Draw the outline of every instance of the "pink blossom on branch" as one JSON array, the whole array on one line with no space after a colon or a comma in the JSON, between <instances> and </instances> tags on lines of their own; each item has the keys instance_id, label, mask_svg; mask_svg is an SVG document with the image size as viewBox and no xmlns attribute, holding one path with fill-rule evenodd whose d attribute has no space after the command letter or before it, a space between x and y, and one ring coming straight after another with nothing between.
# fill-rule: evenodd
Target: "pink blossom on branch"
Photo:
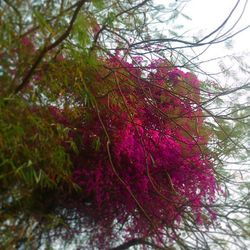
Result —
<instances>
[{"instance_id":1,"label":"pink blossom on branch","mask_svg":"<svg viewBox=\"0 0 250 250\"><path fill-rule=\"evenodd\" d=\"M74 164L73 179L82 189L82 201L88 199L89 203L87 208L93 220L102 228L112 227L114 222L118 221L126 226L126 237L133 238L135 234L141 237L156 237L167 228L178 228L185 213L191 213L196 220L197 224L204 224L216 218L215 212L204 207L214 203L218 189L212 161L207 146L207 140L209 133L203 122L202 111L199 107L199 82L195 75L187 73L173 67L167 62L157 60L147 67L148 79L142 79L143 67L138 67L142 61L140 57L136 59L137 67L119 57L119 52L116 56L104 62L106 66L114 69L109 77L103 78L97 77L96 87L100 93L102 89L113 94L103 96L108 99L99 101L98 111L100 116L92 112L92 118L87 122L79 124L70 135L74 140L78 138L79 154L70 153ZM99 241L108 240L116 232L102 229L99 236ZM69 122L56 110L51 110L59 121L70 127ZM79 204L78 210L84 209L84 202ZM108 138L111 142L110 147L106 147ZM210 219L203 220L204 214Z\"/></svg>"}]
</instances>

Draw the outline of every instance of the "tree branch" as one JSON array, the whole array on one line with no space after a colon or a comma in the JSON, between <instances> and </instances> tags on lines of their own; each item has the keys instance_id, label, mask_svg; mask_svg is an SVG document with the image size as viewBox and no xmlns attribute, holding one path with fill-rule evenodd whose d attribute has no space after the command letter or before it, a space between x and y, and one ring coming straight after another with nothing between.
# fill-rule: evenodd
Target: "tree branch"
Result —
<instances>
[{"instance_id":1,"label":"tree branch","mask_svg":"<svg viewBox=\"0 0 250 250\"><path fill-rule=\"evenodd\" d=\"M161 247L156 245L157 244L152 243L141 238L136 238L131 240L130 240L114 248L109 249L112 250L124 250L128 249L133 246L140 245L147 245L152 247L156 250L172 250L172 248Z\"/></svg>"},{"instance_id":2,"label":"tree branch","mask_svg":"<svg viewBox=\"0 0 250 250\"><path fill-rule=\"evenodd\" d=\"M16 94L22 90L24 88L25 88L33 74L35 70L46 54L49 51L56 47L66 39L69 35L73 27L73 25L81 8L83 5L87 0L82 0L77 3L77 6L72 17L68 27L67 29L56 41L45 47L44 48L40 53L32 66L26 74L23 79L21 84L15 89L14 93Z\"/></svg>"}]
</instances>

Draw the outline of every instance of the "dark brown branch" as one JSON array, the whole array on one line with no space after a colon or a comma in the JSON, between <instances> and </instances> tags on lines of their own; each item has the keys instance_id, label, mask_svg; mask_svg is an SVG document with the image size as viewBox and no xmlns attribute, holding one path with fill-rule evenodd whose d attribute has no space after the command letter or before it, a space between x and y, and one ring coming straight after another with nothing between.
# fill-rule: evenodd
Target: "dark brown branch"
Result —
<instances>
[{"instance_id":1,"label":"dark brown branch","mask_svg":"<svg viewBox=\"0 0 250 250\"><path fill-rule=\"evenodd\" d=\"M196 42L189 41L173 38L165 38L153 39L141 41L138 42L130 45L130 48L139 46L145 44L150 44L154 45L156 43L163 43L167 42L180 43L185 45L172 48L166 48L168 49L172 49L172 50L188 48L193 47L198 47L215 44L221 43L232 38L238 34L244 31L249 28L250 28L250 25L248 25L230 35L229 32L233 29L242 17L242 16L245 11L247 4L247 2L246 2L240 15L238 19L233 25L233 26L224 33L218 37L216 37L206 42L204 41L211 37L222 29L231 18L234 13L236 10L240 2L240 0L238 0L235 5L232 9L227 17L222 23L220 26L215 29L210 33L201 39ZM225 35L229 34L228 36Z\"/></svg>"},{"instance_id":2,"label":"dark brown branch","mask_svg":"<svg viewBox=\"0 0 250 250\"><path fill-rule=\"evenodd\" d=\"M59 14L59 15L54 16L47 20L45 21L49 23L58 18L62 15L70 11L75 8L78 4L77 2L71 5L71 6L64 10L61 10ZM22 34L21 33L20 38L26 37L28 35L34 32L40 28L40 25L35 25L37 26L32 27Z\"/></svg>"},{"instance_id":3,"label":"dark brown branch","mask_svg":"<svg viewBox=\"0 0 250 250\"><path fill-rule=\"evenodd\" d=\"M226 41L232 38L246 30L250 28L250 25L248 25L237 31L231 35L220 40L217 38L211 40L207 42L202 43L201 44L199 40L198 42L193 42L179 39L171 38L163 38L153 39L141 41L138 42L130 45L130 48L134 48L141 49L144 47L138 47L141 45L147 44L151 46L156 44L159 43L177 43L184 44L183 46L171 47L165 47L165 50L173 50L189 48L206 46L207 45L218 44ZM125 49L127 48L122 48Z\"/></svg>"},{"instance_id":4,"label":"dark brown branch","mask_svg":"<svg viewBox=\"0 0 250 250\"><path fill-rule=\"evenodd\" d=\"M199 39L199 43L202 42L213 35L217 32L224 27L231 17L235 11L240 2L240 0L238 0L233 8L227 17L222 23L222 24L210 33L204 37L200 40Z\"/></svg>"},{"instance_id":5,"label":"dark brown branch","mask_svg":"<svg viewBox=\"0 0 250 250\"><path fill-rule=\"evenodd\" d=\"M22 90L24 88L25 88L33 74L35 70L46 54L49 51L55 48L56 47L66 39L69 35L73 27L73 25L81 8L86 1L87 0L83 0L79 1L72 17L71 20L67 29L56 41L45 47L44 48L40 53L32 66L28 71L24 77L21 84L16 88L14 93L16 94Z\"/></svg>"}]
</instances>

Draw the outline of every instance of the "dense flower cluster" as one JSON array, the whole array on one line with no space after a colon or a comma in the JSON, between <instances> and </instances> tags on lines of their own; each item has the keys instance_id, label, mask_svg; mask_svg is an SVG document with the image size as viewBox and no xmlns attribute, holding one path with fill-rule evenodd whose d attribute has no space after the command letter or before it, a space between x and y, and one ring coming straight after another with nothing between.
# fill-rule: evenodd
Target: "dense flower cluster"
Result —
<instances>
[{"instance_id":1,"label":"dense flower cluster","mask_svg":"<svg viewBox=\"0 0 250 250\"><path fill-rule=\"evenodd\" d=\"M216 217L212 210L206 211L204 205L214 201L217 188L212 164L207 147L207 142L209 134L203 122L202 112L199 105L200 99L199 81L193 74L184 72L161 60L157 60L143 68L141 58L135 58L133 63L126 62L117 55L104 63L109 67L117 70L102 80L99 76L96 86L99 92L92 91L97 95L103 96L100 100L96 97L96 106L88 111L93 113L88 120L71 130L71 137L78 142L79 154L72 153L72 160L74 164L73 180L82 188L82 201L93 218L101 226L107 230L116 222L120 225L125 225L128 236L134 237L135 234L144 237L159 233L163 228L172 227L176 228L185 213L191 213L198 223L202 224ZM60 122L71 126L62 116L55 114ZM108 239L107 234L103 238ZM105 235L102 230L100 234ZM99 90L103 88L103 92Z\"/></svg>"}]
</instances>

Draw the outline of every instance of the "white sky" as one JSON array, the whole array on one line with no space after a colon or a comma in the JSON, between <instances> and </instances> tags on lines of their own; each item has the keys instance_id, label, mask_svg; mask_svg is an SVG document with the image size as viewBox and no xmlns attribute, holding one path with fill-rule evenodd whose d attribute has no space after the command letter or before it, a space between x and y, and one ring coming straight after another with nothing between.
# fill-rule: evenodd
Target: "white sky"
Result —
<instances>
[{"instance_id":1,"label":"white sky","mask_svg":"<svg viewBox=\"0 0 250 250\"><path fill-rule=\"evenodd\" d=\"M193 19L191 21L187 20L180 20L180 23L184 25L183 31L190 30L186 35L192 36L197 34L199 38L206 35L219 26L226 18L238 0L188 0L182 12ZM230 55L231 54L244 55L245 59L244 59L249 65L250 61L250 27L248 29L239 34L232 39L232 48L226 50L225 44L215 45L209 48L209 50L200 57L200 60L208 60L220 56ZM245 12L243 16L240 21L234 29L234 33L246 26L250 25L250 1L246 7ZM240 14L245 4L249 0L241 0L236 12L233 15L231 20L225 27L225 29L231 27L239 17ZM217 62L214 61L210 63L202 65L204 70L209 73L216 73L220 71ZM157 3L167 5L175 0L156 0ZM226 61L228 67L235 67L233 62ZM239 77L245 80L250 76L243 75ZM222 75L219 79L223 79ZM236 73L237 71L236 67L235 69Z\"/></svg>"},{"instance_id":2,"label":"white sky","mask_svg":"<svg viewBox=\"0 0 250 250\"><path fill-rule=\"evenodd\" d=\"M191 20L189 26L187 22L187 26L197 31L202 30L206 30L211 31L222 23L230 12L233 7L237 1L235 0L191 0L186 6L183 11L193 19ZM250 28L243 32L234 38L234 50L240 52L238 51L250 50ZM248 3L244 14L238 25L236 26L235 31L244 27L250 24L250 3ZM248 1L241 0L236 12L232 17L230 24L234 23L238 17L244 5Z\"/></svg>"}]
</instances>

